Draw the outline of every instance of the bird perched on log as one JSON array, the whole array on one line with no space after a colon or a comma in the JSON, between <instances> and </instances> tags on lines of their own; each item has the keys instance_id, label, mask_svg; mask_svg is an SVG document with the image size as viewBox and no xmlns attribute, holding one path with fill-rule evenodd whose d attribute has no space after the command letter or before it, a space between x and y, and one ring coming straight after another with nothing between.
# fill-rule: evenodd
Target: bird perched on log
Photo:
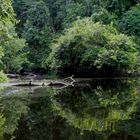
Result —
<instances>
[{"instance_id":1,"label":"bird perched on log","mask_svg":"<svg viewBox=\"0 0 140 140\"><path fill-rule=\"evenodd\" d=\"M30 79L29 84L29 86L32 86L32 79Z\"/></svg>"},{"instance_id":2,"label":"bird perched on log","mask_svg":"<svg viewBox=\"0 0 140 140\"><path fill-rule=\"evenodd\" d=\"M30 78L29 85L30 86L32 86L32 83L34 79L36 76L35 74L30 73L28 76L29 80Z\"/></svg>"}]
</instances>

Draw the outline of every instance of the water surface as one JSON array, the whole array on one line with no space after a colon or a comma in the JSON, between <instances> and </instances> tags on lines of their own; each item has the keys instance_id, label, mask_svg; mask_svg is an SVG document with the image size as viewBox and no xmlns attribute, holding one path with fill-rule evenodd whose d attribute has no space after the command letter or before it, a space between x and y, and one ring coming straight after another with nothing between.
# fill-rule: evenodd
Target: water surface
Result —
<instances>
[{"instance_id":1,"label":"water surface","mask_svg":"<svg viewBox=\"0 0 140 140\"><path fill-rule=\"evenodd\" d=\"M0 87L0 140L140 140L140 80L138 79L81 79L80 82L75 83L75 86L70 86L66 88L58 89L46 87L33 88L11 87Z\"/></svg>"}]
</instances>

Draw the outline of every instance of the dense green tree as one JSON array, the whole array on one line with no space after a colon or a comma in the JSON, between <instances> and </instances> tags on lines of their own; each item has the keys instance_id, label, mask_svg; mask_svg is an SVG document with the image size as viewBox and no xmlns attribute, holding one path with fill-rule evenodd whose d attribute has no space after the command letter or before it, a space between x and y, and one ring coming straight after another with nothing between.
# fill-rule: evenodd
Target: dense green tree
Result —
<instances>
[{"instance_id":1,"label":"dense green tree","mask_svg":"<svg viewBox=\"0 0 140 140\"><path fill-rule=\"evenodd\" d=\"M49 50L49 45L53 35L53 30L50 24L50 15L49 10L45 2L41 1L37 1L33 0L27 1L24 0L20 1L14 1L14 7L17 12L18 16L21 21L19 23L17 27L19 35L23 37L26 41L28 44L29 55L29 59L31 63L32 68L43 68L44 61L47 56L48 56ZM21 16L22 15L24 16L23 20Z\"/></svg>"},{"instance_id":2,"label":"dense green tree","mask_svg":"<svg viewBox=\"0 0 140 140\"><path fill-rule=\"evenodd\" d=\"M3 55L2 50L3 52L2 48L3 44L8 40L9 40L10 37L11 39L11 34L9 33L13 33L12 32L11 28L9 28L11 22L13 22L13 12L10 1L8 0L2 1L4 0L0 0L0 59L1 59Z\"/></svg>"},{"instance_id":3,"label":"dense green tree","mask_svg":"<svg viewBox=\"0 0 140 140\"><path fill-rule=\"evenodd\" d=\"M15 27L16 21L14 12L12 6L11 0L1 0L0 9L0 20L1 18L0 25L0 47L3 49L0 49L0 51L3 50L3 52L0 56L2 56L1 58L3 65L2 64L1 68L5 69L6 72L17 72L22 68L22 64L26 62L27 61L26 56L24 51L23 51L26 46L25 43L25 41L19 38L16 33L15 31Z\"/></svg>"},{"instance_id":4,"label":"dense green tree","mask_svg":"<svg viewBox=\"0 0 140 140\"><path fill-rule=\"evenodd\" d=\"M126 0L128 1L124 0L115 0L109 1L111 0L106 0L106 1L105 5L108 10L113 12L117 14L117 15L121 15L122 13L126 11L132 6L137 3L136 2L135 0ZM105 0L101 0L103 1Z\"/></svg>"},{"instance_id":5,"label":"dense green tree","mask_svg":"<svg viewBox=\"0 0 140 140\"><path fill-rule=\"evenodd\" d=\"M19 36L21 37L23 35L21 35L24 29L24 25L26 22L28 14L27 13L28 9L30 9L32 4L33 4L33 1L31 0L19 0L21 1L17 0L13 0L12 3L13 1L13 7L16 14L16 17L18 21L16 25L16 30Z\"/></svg>"},{"instance_id":6,"label":"dense green tree","mask_svg":"<svg viewBox=\"0 0 140 140\"><path fill-rule=\"evenodd\" d=\"M66 10L66 15L62 23L64 28L67 27L69 27L71 24L73 22L78 19L76 18L79 17L84 17L86 15L85 10L86 10L86 6L84 4L80 3L69 3L71 4L67 5Z\"/></svg>"},{"instance_id":7,"label":"dense green tree","mask_svg":"<svg viewBox=\"0 0 140 140\"><path fill-rule=\"evenodd\" d=\"M60 36L62 32L66 32L67 28L71 27L73 22L79 18L88 17L92 16L92 20L95 22L101 22L105 24L110 24L114 25L118 27L118 21L123 13L130 9L131 7L137 3L137 1L133 0L111 0L113 1L107 0L53 0L28 0L30 1L25 0L17 1L19 0L14 0L13 5L17 15L17 17L19 20L17 27L18 34L26 40L29 46L29 53L28 57L31 63L32 63L31 68L45 68L44 60L45 62L45 60L48 56L50 52L49 46L52 41L58 36Z\"/></svg>"},{"instance_id":8,"label":"dense green tree","mask_svg":"<svg viewBox=\"0 0 140 140\"><path fill-rule=\"evenodd\" d=\"M93 74L93 70L102 70L106 71L109 69L114 71L117 70L124 72L129 72L128 73L133 71L136 70L137 62L137 52L135 48L135 43L128 37L127 36L116 31L116 29L111 26L108 25L106 26L99 23L94 24L94 22L89 18L84 18L86 19L79 20L74 23L73 27L72 27L65 32L62 36L58 38L56 42L52 44L52 48L53 48L52 52L50 55L50 63L49 63L52 67L56 68L56 67L62 70L69 71L73 73L80 72L86 72L86 73L91 71Z\"/></svg>"},{"instance_id":9,"label":"dense green tree","mask_svg":"<svg viewBox=\"0 0 140 140\"><path fill-rule=\"evenodd\" d=\"M136 37L138 41L139 42L140 42L139 37L140 39L140 4L136 4L138 5L134 6L129 10L125 13L123 15L122 19L121 19L119 24L120 30L127 34L131 35L136 36Z\"/></svg>"},{"instance_id":10,"label":"dense green tree","mask_svg":"<svg viewBox=\"0 0 140 140\"><path fill-rule=\"evenodd\" d=\"M24 64L28 64L29 62L27 60L27 55L28 53L24 50L26 47L26 45L25 40L17 38L12 38L14 39L10 40L4 44L3 51L4 49L4 57L2 58L3 64L3 66L6 72L15 72L15 73L20 71L23 67Z\"/></svg>"},{"instance_id":11,"label":"dense green tree","mask_svg":"<svg viewBox=\"0 0 140 140\"><path fill-rule=\"evenodd\" d=\"M2 1L4 0L0 0L0 82L4 82L7 78L6 77L1 70L2 70L2 58L4 55L3 50L3 46L6 41L10 39L8 38L11 38L11 34L10 36L9 32L10 34L9 29L9 22L13 21L13 12L10 1L8 0Z\"/></svg>"},{"instance_id":12,"label":"dense green tree","mask_svg":"<svg viewBox=\"0 0 140 140\"><path fill-rule=\"evenodd\" d=\"M93 13L91 17L94 22L100 22L106 24L116 23L117 21L116 22L117 18L117 15L109 12L107 9L103 8L99 9L95 12Z\"/></svg>"}]
</instances>

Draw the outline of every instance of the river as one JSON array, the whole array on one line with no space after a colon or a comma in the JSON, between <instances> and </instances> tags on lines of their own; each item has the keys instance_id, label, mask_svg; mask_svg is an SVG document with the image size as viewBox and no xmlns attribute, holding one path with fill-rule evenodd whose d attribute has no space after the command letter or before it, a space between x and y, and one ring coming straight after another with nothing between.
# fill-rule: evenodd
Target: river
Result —
<instances>
[{"instance_id":1,"label":"river","mask_svg":"<svg viewBox=\"0 0 140 140\"><path fill-rule=\"evenodd\" d=\"M118 78L114 79L81 79L72 86L64 87L66 88L44 87L25 87L5 86L7 85L0 86L0 140L140 140L140 79L135 79Z\"/></svg>"}]
</instances>

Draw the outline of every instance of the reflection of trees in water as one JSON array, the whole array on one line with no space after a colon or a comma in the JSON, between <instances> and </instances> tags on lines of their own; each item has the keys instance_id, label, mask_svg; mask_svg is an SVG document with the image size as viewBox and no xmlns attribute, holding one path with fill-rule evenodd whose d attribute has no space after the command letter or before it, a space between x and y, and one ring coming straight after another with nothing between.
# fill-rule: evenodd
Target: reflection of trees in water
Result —
<instances>
[{"instance_id":1,"label":"reflection of trees in water","mask_svg":"<svg viewBox=\"0 0 140 140\"><path fill-rule=\"evenodd\" d=\"M18 93L13 95L9 95L6 97L2 97L1 102L4 109L2 111L3 115L3 119L0 118L0 123L5 128L7 127L8 129L4 129L4 133L14 134L17 137L13 140L53 140L65 139L72 140L88 140L92 139L99 140L114 140L114 138L122 140L126 139L134 140L133 137L140 138L139 134L140 132L138 128L140 123L136 118L138 119L139 111L139 96L137 88L137 83L134 81L117 81L117 85L114 81L112 83L111 80L107 83L111 85L110 86L105 87L105 82L97 81L91 81L87 83L77 83L75 87L71 87L64 89L60 90L45 88L37 89L30 96L26 93ZM4 126L1 122L3 120L6 119ZM9 140L8 136L6 140Z\"/></svg>"},{"instance_id":2,"label":"reflection of trees in water","mask_svg":"<svg viewBox=\"0 0 140 140\"><path fill-rule=\"evenodd\" d=\"M115 87L119 86L114 83L114 87L107 88L101 85L102 86L96 86L93 88L80 88L76 87L75 89L71 88L66 89L59 91L58 92L54 99L53 104L54 102L54 107L59 113L62 118L65 118L70 125L81 130L82 132L86 130L91 131L93 131L97 133L105 133L110 135L106 138L108 139L113 134L115 134L119 136L118 133L122 132L126 132L125 137L128 133L129 134L133 135L133 137L140 138L140 135L135 135L135 132L138 131L137 134L140 133L140 132L137 126L136 125L137 130L133 130L133 129L131 122L134 123L137 115L137 112L139 112L139 102L140 96L138 92L137 86L137 82L135 80L131 80L127 81L123 81L118 88ZM140 123L138 120L137 124L139 127ZM128 132L133 131L133 133ZM129 128L128 130L125 128Z\"/></svg>"},{"instance_id":3,"label":"reflection of trees in water","mask_svg":"<svg viewBox=\"0 0 140 140\"><path fill-rule=\"evenodd\" d=\"M18 131L16 133L17 137L16 140L52 140L67 139L76 140L78 139L83 140L87 138L89 139L93 139L95 137L94 133L91 133L87 131L84 136L80 134L80 130L75 128L68 125L67 124L63 118L58 114L57 110L54 110L52 100L52 93L57 92L50 89L44 89L46 88L42 89L36 90L31 99L29 107L30 109L28 113L28 119L26 123L25 122L26 117L21 120L18 127Z\"/></svg>"},{"instance_id":4,"label":"reflection of trees in water","mask_svg":"<svg viewBox=\"0 0 140 140\"><path fill-rule=\"evenodd\" d=\"M1 103L0 101L0 139L2 139L3 135L4 127L3 129L4 125L5 119L3 116L2 112L3 108ZM0 89L0 93L2 91L1 87ZM1 97L0 96L0 100L1 102Z\"/></svg>"},{"instance_id":5,"label":"reflection of trees in water","mask_svg":"<svg viewBox=\"0 0 140 140\"><path fill-rule=\"evenodd\" d=\"M69 139L76 140L95 139L100 140L107 139L113 140L115 136L121 140L128 139L134 140L132 139L134 138L128 135L129 134L127 130L126 133L120 133L123 132L124 128L120 129L119 123L124 120L128 124L129 119L132 119L133 114L137 111L137 104L139 96L138 96L136 88L130 81L126 84L120 84L121 87L117 88L114 86L113 88L109 87L104 89L102 85L100 87L99 85L92 89L87 86L83 87L70 88L59 90L52 91L52 89L42 89L38 90L34 93L30 103L27 122L25 124L25 118L22 119L19 124L19 129L16 133L18 139L22 140L27 139L31 140L58 139ZM55 93L54 98L51 94Z\"/></svg>"},{"instance_id":6,"label":"reflection of trees in water","mask_svg":"<svg viewBox=\"0 0 140 140\"><path fill-rule=\"evenodd\" d=\"M4 130L4 126L5 118L3 118L3 116L0 112L0 139L2 140Z\"/></svg>"},{"instance_id":7,"label":"reflection of trees in water","mask_svg":"<svg viewBox=\"0 0 140 140\"><path fill-rule=\"evenodd\" d=\"M27 114L28 108L29 97L27 93L28 92L23 91L19 91L21 92L18 92L14 94L10 94L4 95L4 94L2 95L1 93L0 104L1 102L1 107L0 111L2 115L2 119L0 116L0 120L6 120L4 121L3 121L2 126L4 127L0 127L1 128L3 128L1 132L3 133L1 137L1 139L5 139L3 138L3 134L5 138L9 140L11 136L12 136L18 125L18 121L19 121L22 115L23 114ZM8 90L10 89L5 89Z\"/></svg>"}]
</instances>

